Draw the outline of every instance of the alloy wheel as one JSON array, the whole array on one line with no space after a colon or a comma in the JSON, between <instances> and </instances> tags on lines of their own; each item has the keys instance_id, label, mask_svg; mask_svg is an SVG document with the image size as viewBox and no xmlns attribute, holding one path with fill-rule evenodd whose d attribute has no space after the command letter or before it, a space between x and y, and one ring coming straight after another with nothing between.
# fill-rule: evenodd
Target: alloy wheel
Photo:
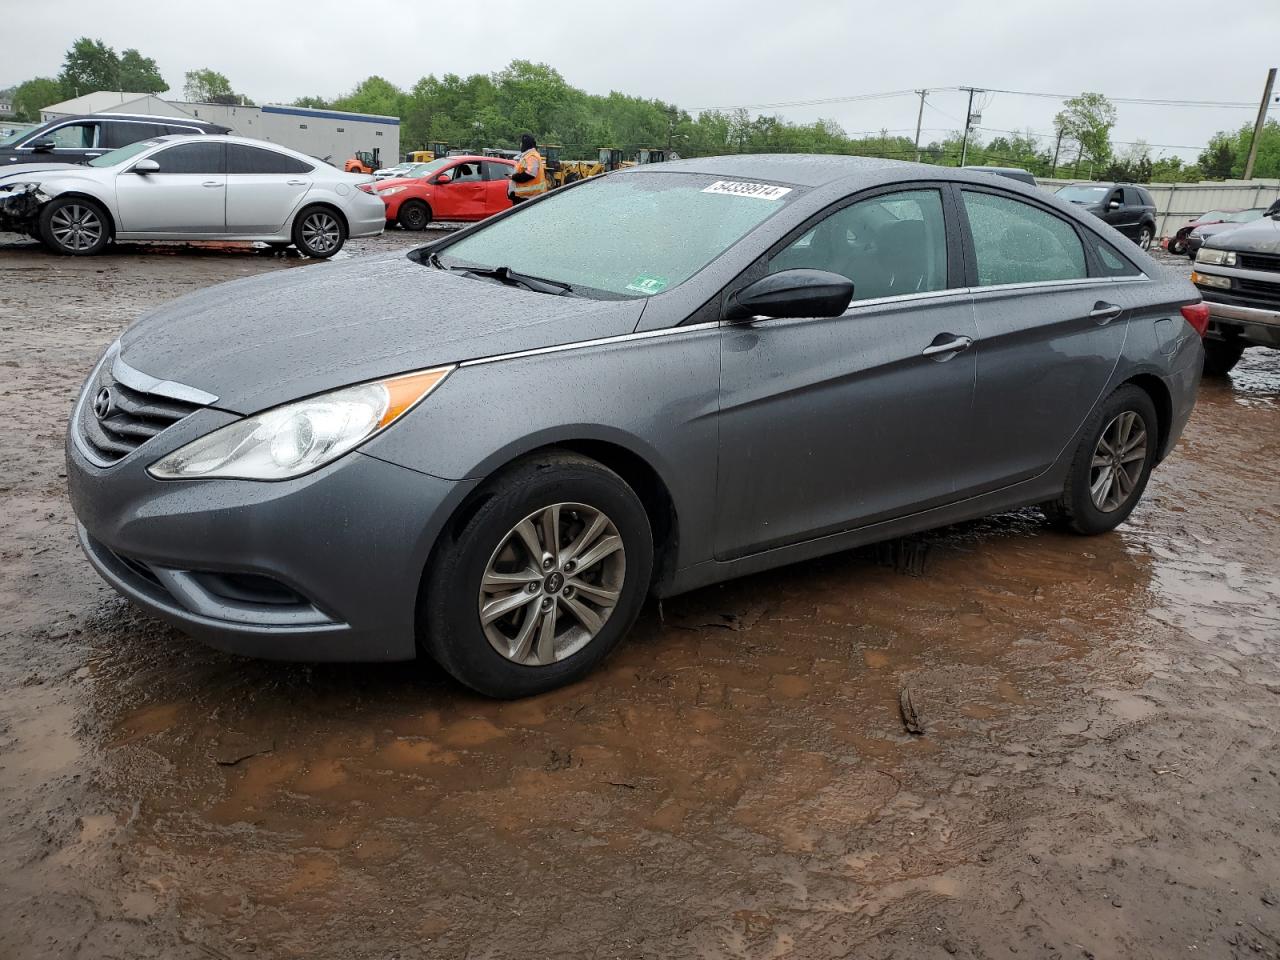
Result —
<instances>
[{"instance_id":1,"label":"alloy wheel","mask_svg":"<svg viewBox=\"0 0 1280 960\"><path fill-rule=\"evenodd\" d=\"M336 248L340 241L341 233L338 221L331 215L322 211L317 211L307 216L303 223L302 234L304 241L310 249L320 254L328 253Z\"/></svg>"},{"instance_id":2,"label":"alloy wheel","mask_svg":"<svg viewBox=\"0 0 1280 960\"><path fill-rule=\"evenodd\" d=\"M557 503L529 514L506 534L486 565L479 592L478 609L482 628L492 648L507 659L523 665L538 666L562 661L584 648L604 627L620 598L626 575L626 553L621 535L612 520L600 510L581 503Z\"/></svg>"},{"instance_id":3,"label":"alloy wheel","mask_svg":"<svg viewBox=\"0 0 1280 960\"><path fill-rule=\"evenodd\" d=\"M49 228L56 241L67 250L81 251L90 249L100 241L103 233L103 223L95 211L89 207L81 204L72 203L60 207L52 215Z\"/></svg>"},{"instance_id":4,"label":"alloy wheel","mask_svg":"<svg viewBox=\"0 0 1280 960\"><path fill-rule=\"evenodd\" d=\"M1139 242L1140 249L1149 250L1152 242L1152 231L1148 228L1144 226L1141 230Z\"/></svg>"},{"instance_id":5,"label":"alloy wheel","mask_svg":"<svg viewBox=\"0 0 1280 960\"><path fill-rule=\"evenodd\" d=\"M1092 458L1090 476L1090 494L1094 506L1103 513L1110 513L1121 508L1133 494L1141 478L1147 455L1147 430L1141 417L1135 411L1124 411L1114 418L1101 433Z\"/></svg>"}]
</instances>

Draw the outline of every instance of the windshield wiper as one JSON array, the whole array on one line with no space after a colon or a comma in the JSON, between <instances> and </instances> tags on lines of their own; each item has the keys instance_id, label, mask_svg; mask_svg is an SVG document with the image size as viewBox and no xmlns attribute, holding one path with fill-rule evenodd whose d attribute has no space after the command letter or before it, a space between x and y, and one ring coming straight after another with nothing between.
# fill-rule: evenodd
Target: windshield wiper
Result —
<instances>
[{"instance_id":1,"label":"windshield wiper","mask_svg":"<svg viewBox=\"0 0 1280 960\"><path fill-rule=\"evenodd\" d=\"M557 295L573 295L573 287L565 283L516 272L505 266L491 267L467 267L455 266L445 268L463 275L496 280L501 283L509 285L520 286L535 292Z\"/></svg>"}]
</instances>

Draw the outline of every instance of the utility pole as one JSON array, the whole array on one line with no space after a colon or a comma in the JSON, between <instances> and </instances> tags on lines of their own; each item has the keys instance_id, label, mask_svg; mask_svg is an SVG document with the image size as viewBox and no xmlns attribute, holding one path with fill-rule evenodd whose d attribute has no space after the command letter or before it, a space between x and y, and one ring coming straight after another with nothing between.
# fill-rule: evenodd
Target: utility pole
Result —
<instances>
[{"instance_id":1,"label":"utility pole","mask_svg":"<svg viewBox=\"0 0 1280 960\"><path fill-rule=\"evenodd\" d=\"M928 89L920 89L916 91L919 95L920 99L915 136L915 160L918 164L921 158L920 145L920 139L923 109Z\"/></svg>"},{"instance_id":2,"label":"utility pole","mask_svg":"<svg viewBox=\"0 0 1280 960\"><path fill-rule=\"evenodd\" d=\"M1262 134L1278 69L1274 67L1269 70L1255 125L1252 139L1242 179L1248 180L1252 179L1259 143Z\"/></svg>"},{"instance_id":3,"label":"utility pole","mask_svg":"<svg viewBox=\"0 0 1280 960\"><path fill-rule=\"evenodd\" d=\"M1057 137L1050 176L1051 179L1056 176L1056 168L1058 161L1060 149L1064 131L1060 127L1057 132Z\"/></svg>"},{"instance_id":4,"label":"utility pole","mask_svg":"<svg viewBox=\"0 0 1280 960\"><path fill-rule=\"evenodd\" d=\"M967 158L967 144L969 132L973 117L972 110L973 101L975 93L980 92L984 92L971 87L960 87L961 90L967 90L969 94L965 125L962 143L962 152L960 166L964 166Z\"/></svg>"}]
</instances>

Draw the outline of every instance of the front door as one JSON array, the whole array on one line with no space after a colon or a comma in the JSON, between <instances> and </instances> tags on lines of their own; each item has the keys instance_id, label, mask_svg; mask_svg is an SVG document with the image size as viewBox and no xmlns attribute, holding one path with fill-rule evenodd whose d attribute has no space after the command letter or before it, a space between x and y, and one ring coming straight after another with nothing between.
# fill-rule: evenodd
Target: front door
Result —
<instances>
[{"instance_id":1,"label":"front door","mask_svg":"<svg viewBox=\"0 0 1280 960\"><path fill-rule=\"evenodd\" d=\"M443 172L450 176L450 181L436 187L433 208L435 220L477 220L485 217L485 183L480 161L464 161Z\"/></svg>"},{"instance_id":2,"label":"front door","mask_svg":"<svg viewBox=\"0 0 1280 960\"><path fill-rule=\"evenodd\" d=\"M126 233L203 236L216 236L225 234L227 177L225 171L225 151L223 141L202 138L178 143L149 155L159 166L158 172L136 173L132 163L116 177L117 204L120 216L119 230Z\"/></svg>"},{"instance_id":3,"label":"front door","mask_svg":"<svg viewBox=\"0 0 1280 960\"><path fill-rule=\"evenodd\" d=\"M842 207L773 254L768 270L808 267L841 273L855 282L854 302L842 317L759 320L725 327L722 344L716 557L723 560L850 529L962 498L973 480L967 442L975 373L973 345L977 335L969 293L961 287L962 267L954 232L949 243L942 188L888 192Z\"/></svg>"},{"instance_id":4,"label":"front door","mask_svg":"<svg viewBox=\"0 0 1280 960\"><path fill-rule=\"evenodd\" d=\"M510 182L510 176L514 169L514 165L495 161L484 161L486 178L485 195L485 215L488 216L506 209L512 205L508 190Z\"/></svg>"},{"instance_id":5,"label":"front door","mask_svg":"<svg viewBox=\"0 0 1280 960\"><path fill-rule=\"evenodd\" d=\"M971 234L974 305L978 334L972 453L987 473L983 487L991 490L1039 475L1058 459L1096 403L1116 367L1124 345L1133 291L1120 280L1141 275L1124 257L1089 231L1079 233L1073 225L1049 210L993 190L966 187L959 192ZM1092 271L1082 238L1095 246Z\"/></svg>"},{"instance_id":6,"label":"front door","mask_svg":"<svg viewBox=\"0 0 1280 960\"><path fill-rule=\"evenodd\" d=\"M303 161L273 150L236 143L227 143L227 176L226 229L232 235L258 235L278 233L310 189L312 167Z\"/></svg>"}]
</instances>

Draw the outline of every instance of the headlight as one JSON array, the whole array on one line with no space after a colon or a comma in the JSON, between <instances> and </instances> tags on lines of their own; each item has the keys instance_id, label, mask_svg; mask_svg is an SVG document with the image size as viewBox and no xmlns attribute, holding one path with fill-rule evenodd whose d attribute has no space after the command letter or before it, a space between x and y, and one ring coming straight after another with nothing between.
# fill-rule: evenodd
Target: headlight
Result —
<instances>
[{"instance_id":1,"label":"headlight","mask_svg":"<svg viewBox=\"0 0 1280 960\"><path fill-rule=\"evenodd\" d=\"M1226 277L1221 277L1203 274L1193 270L1190 278L1192 283L1199 285L1222 289L1231 289L1231 280Z\"/></svg>"},{"instance_id":2,"label":"headlight","mask_svg":"<svg viewBox=\"0 0 1280 960\"><path fill-rule=\"evenodd\" d=\"M1234 266L1237 261L1237 255L1235 251L1226 251L1201 247L1197 254L1196 261L1202 263L1213 265L1219 265Z\"/></svg>"},{"instance_id":3,"label":"headlight","mask_svg":"<svg viewBox=\"0 0 1280 960\"><path fill-rule=\"evenodd\" d=\"M147 472L159 479L226 478L273 481L292 478L325 466L379 432L424 399L455 367L442 367L350 387L281 406L225 426L178 449L149 467Z\"/></svg>"},{"instance_id":4,"label":"headlight","mask_svg":"<svg viewBox=\"0 0 1280 960\"><path fill-rule=\"evenodd\" d=\"M393 195L408 189L406 186L395 186L376 191L380 196L388 196Z\"/></svg>"}]
</instances>

